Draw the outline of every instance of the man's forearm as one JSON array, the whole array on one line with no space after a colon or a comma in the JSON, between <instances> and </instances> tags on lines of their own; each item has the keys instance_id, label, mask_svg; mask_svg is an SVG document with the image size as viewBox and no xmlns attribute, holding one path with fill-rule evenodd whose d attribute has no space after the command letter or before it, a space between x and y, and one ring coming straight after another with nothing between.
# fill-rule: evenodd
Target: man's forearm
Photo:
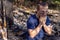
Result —
<instances>
[{"instance_id":1,"label":"man's forearm","mask_svg":"<svg viewBox=\"0 0 60 40\"><path fill-rule=\"evenodd\" d=\"M52 32L52 28L47 26L48 25L44 25L45 32L47 32L50 36Z\"/></svg>"},{"instance_id":2,"label":"man's forearm","mask_svg":"<svg viewBox=\"0 0 60 40\"><path fill-rule=\"evenodd\" d=\"M32 32L31 30L30 36L33 38L38 34L42 27L42 25L40 24L36 27L38 28L35 28Z\"/></svg>"}]
</instances>

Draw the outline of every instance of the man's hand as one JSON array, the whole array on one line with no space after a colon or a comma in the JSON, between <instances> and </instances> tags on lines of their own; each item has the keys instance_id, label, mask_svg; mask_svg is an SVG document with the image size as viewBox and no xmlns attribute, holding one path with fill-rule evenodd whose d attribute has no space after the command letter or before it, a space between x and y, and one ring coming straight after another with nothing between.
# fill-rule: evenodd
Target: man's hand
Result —
<instances>
[{"instance_id":1,"label":"man's hand","mask_svg":"<svg viewBox=\"0 0 60 40\"><path fill-rule=\"evenodd\" d=\"M44 17L40 17L39 20L39 21L43 26L46 22L46 18Z\"/></svg>"},{"instance_id":2,"label":"man's hand","mask_svg":"<svg viewBox=\"0 0 60 40\"><path fill-rule=\"evenodd\" d=\"M41 24L42 23L41 25L43 26L45 31L50 35L51 35L52 31L52 26L50 25L47 26L45 23L46 23L46 18L45 17L41 17L39 20Z\"/></svg>"}]
</instances>

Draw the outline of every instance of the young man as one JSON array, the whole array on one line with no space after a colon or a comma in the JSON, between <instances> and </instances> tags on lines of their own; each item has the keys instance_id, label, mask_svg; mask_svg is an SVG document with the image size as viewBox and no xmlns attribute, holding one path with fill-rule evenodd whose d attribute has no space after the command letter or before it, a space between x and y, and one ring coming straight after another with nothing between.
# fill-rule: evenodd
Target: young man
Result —
<instances>
[{"instance_id":1,"label":"young man","mask_svg":"<svg viewBox=\"0 0 60 40\"><path fill-rule=\"evenodd\" d=\"M48 9L48 4L44 2L45 3L39 3L37 7L37 13L33 15L31 15L31 16L27 21L27 30L28 28L27 40L42 40L42 39L44 36L45 31L48 35L51 35L52 31L52 27L50 23L51 23L47 15L48 11L47 13Z\"/></svg>"}]
</instances>

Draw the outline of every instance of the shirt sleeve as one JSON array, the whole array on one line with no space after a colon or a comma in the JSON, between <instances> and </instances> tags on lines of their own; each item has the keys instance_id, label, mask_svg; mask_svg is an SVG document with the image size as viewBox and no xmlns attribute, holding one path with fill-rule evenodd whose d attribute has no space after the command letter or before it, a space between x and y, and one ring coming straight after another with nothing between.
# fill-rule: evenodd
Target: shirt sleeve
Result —
<instances>
[{"instance_id":1,"label":"shirt sleeve","mask_svg":"<svg viewBox=\"0 0 60 40\"><path fill-rule=\"evenodd\" d=\"M51 22L49 18L50 17L47 17L46 22L46 24L47 26L51 24Z\"/></svg>"},{"instance_id":2,"label":"shirt sleeve","mask_svg":"<svg viewBox=\"0 0 60 40\"><path fill-rule=\"evenodd\" d=\"M29 18L27 21L27 29L34 29L34 24L32 20L32 18Z\"/></svg>"}]
</instances>

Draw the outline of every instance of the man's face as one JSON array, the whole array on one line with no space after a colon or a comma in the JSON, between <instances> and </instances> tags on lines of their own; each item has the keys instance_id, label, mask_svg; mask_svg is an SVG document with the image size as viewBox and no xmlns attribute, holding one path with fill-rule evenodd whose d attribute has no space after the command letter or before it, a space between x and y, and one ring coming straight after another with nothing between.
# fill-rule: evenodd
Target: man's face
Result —
<instances>
[{"instance_id":1,"label":"man's face","mask_svg":"<svg viewBox=\"0 0 60 40\"><path fill-rule=\"evenodd\" d=\"M48 10L48 6L44 6L40 5L39 8L38 12L40 16L45 17L47 14Z\"/></svg>"}]
</instances>

